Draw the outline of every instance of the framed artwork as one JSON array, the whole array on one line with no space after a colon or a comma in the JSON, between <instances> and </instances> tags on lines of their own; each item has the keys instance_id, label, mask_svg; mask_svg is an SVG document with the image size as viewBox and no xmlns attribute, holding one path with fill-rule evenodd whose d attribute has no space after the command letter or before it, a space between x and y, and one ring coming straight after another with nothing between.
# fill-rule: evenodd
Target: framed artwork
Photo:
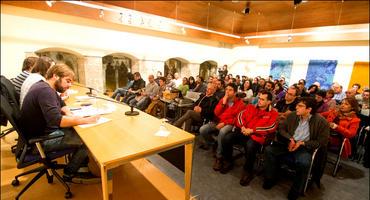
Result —
<instances>
[{"instance_id":1,"label":"framed artwork","mask_svg":"<svg viewBox=\"0 0 370 200\"><path fill-rule=\"evenodd\" d=\"M337 60L310 60L309 63L307 72L306 77L307 86L311 85L315 82L319 82L321 86L321 89L328 89L331 87L337 64Z\"/></svg>"},{"instance_id":2,"label":"framed artwork","mask_svg":"<svg viewBox=\"0 0 370 200\"><path fill-rule=\"evenodd\" d=\"M292 68L293 62L292 60L272 60L271 65L270 71L270 75L272 75L273 79L278 79L282 76L286 77L285 78L285 82L289 85Z\"/></svg>"}]
</instances>

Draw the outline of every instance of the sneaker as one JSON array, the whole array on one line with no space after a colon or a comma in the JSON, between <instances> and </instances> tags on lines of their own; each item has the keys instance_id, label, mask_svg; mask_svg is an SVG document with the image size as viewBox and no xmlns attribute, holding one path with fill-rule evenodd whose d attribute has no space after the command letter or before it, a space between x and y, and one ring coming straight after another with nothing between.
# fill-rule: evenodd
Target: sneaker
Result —
<instances>
[{"instance_id":1,"label":"sneaker","mask_svg":"<svg viewBox=\"0 0 370 200\"><path fill-rule=\"evenodd\" d=\"M215 162L213 166L213 168L215 171L219 171L223 166L223 162L221 158L216 158Z\"/></svg>"},{"instance_id":2,"label":"sneaker","mask_svg":"<svg viewBox=\"0 0 370 200\"><path fill-rule=\"evenodd\" d=\"M272 188L275 184L275 181L267 179L265 179L263 183L263 189L268 190Z\"/></svg>"},{"instance_id":3,"label":"sneaker","mask_svg":"<svg viewBox=\"0 0 370 200\"><path fill-rule=\"evenodd\" d=\"M251 173L247 172L243 170L243 172L242 176L240 180L240 185L245 186L249 185L250 181L254 178L254 175Z\"/></svg>"},{"instance_id":4,"label":"sneaker","mask_svg":"<svg viewBox=\"0 0 370 200\"><path fill-rule=\"evenodd\" d=\"M101 178L94 175L90 172L77 172L77 173L72 175L66 174L63 175L63 179L67 182L69 182L77 184L96 184L101 183Z\"/></svg>"},{"instance_id":5,"label":"sneaker","mask_svg":"<svg viewBox=\"0 0 370 200\"><path fill-rule=\"evenodd\" d=\"M220 168L220 173L225 174L229 172L229 171L233 169L233 163L228 161L224 161L221 170Z\"/></svg>"},{"instance_id":6,"label":"sneaker","mask_svg":"<svg viewBox=\"0 0 370 200\"><path fill-rule=\"evenodd\" d=\"M296 192L292 190L290 190L287 197L288 199L289 200L294 200L298 199L299 195L300 197L299 193Z\"/></svg>"}]
</instances>

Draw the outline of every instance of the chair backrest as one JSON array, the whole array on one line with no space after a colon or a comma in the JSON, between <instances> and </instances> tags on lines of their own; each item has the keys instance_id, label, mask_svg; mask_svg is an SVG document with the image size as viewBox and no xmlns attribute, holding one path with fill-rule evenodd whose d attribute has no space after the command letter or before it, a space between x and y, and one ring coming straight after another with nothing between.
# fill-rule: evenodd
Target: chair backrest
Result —
<instances>
[{"instance_id":1,"label":"chair backrest","mask_svg":"<svg viewBox=\"0 0 370 200\"><path fill-rule=\"evenodd\" d=\"M19 110L13 108L13 107L9 101L9 99L2 94L1 95L1 113L11 124L18 134L19 138L18 137L18 142L16 152L16 157L19 157L21 152L25 146L30 146L28 145L27 144L27 140L25 136L18 126L20 117Z\"/></svg>"},{"instance_id":2,"label":"chair backrest","mask_svg":"<svg viewBox=\"0 0 370 200\"><path fill-rule=\"evenodd\" d=\"M13 115L16 117L18 117L20 113L19 99L19 95L16 91L13 84L12 84L10 80L8 80L5 76L1 75L0 79L1 83L1 95L5 95L4 96L7 100L14 111Z\"/></svg>"}]
</instances>

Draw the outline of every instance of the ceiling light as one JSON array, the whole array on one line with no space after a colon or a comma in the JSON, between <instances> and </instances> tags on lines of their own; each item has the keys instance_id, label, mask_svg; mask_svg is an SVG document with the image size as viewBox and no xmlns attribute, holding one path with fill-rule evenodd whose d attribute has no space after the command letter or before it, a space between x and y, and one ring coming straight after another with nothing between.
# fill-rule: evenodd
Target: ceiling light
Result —
<instances>
[{"instance_id":1,"label":"ceiling light","mask_svg":"<svg viewBox=\"0 0 370 200\"><path fill-rule=\"evenodd\" d=\"M49 0L45 2L47 3L46 4L50 7L52 7L55 2L56 1Z\"/></svg>"},{"instance_id":2,"label":"ceiling light","mask_svg":"<svg viewBox=\"0 0 370 200\"><path fill-rule=\"evenodd\" d=\"M120 13L119 21L122 23L123 23L123 13Z\"/></svg>"},{"instance_id":3,"label":"ceiling light","mask_svg":"<svg viewBox=\"0 0 370 200\"><path fill-rule=\"evenodd\" d=\"M237 35L225 33L223 32L215 31L208 29L195 26L177 22L174 20L163 17L159 17L159 16L141 12L139 11L128 9L123 8L117 9L107 7L89 3L81 1L76 1L64 0L63 2L81 6L83 6L96 9L103 9L104 11L108 11L118 13L120 13L121 17L120 18L121 23L123 23L123 12L132 12L137 14L138 15L143 15L152 17L156 18L165 19L161 21L163 21L176 26L202 31L212 33L226 36L238 39L242 38L241 37ZM128 24L132 24L130 22L130 14L128 17Z\"/></svg>"},{"instance_id":4,"label":"ceiling light","mask_svg":"<svg viewBox=\"0 0 370 200\"><path fill-rule=\"evenodd\" d=\"M290 36L289 34L288 37L287 41L290 42L291 42L292 38L291 34Z\"/></svg>"},{"instance_id":5,"label":"ceiling light","mask_svg":"<svg viewBox=\"0 0 370 200\"><path fill-rule=\"evenodd\" d=\"M301 0L294 0L294 5L297 5L301 3L303 1Z\"/></svg>"},{"instance_id":6,"label":"ceiling light","mask_svg":"<svg viewBox=\"0 0 370 200\"><path fill-rule=\"evenodd\" d=\"M250 13L250 8L246 7L248 8L246 8L241 12L245 14L246 14L246 15Z\"/></svg>"},{"instance_id":7,"label":"ceiling light","mask_svg":"<svg viewBox=\"0 0 370 200\"><path fill-rule=\"evenodd\" d=\"M253 39L270 38L281 37L292 36L290 37L297 36L305 36L316 35L335 34L355 33L369 33L369 29L365 28L361 29L356 29L342 30L338 30L328 31L330 30L322 31L313 31L309 32L293 33L274 34L267 35L249 36L244 37L244 39Z\"/></svg>"},{"instance_id":8,"label":"ceiling light","mask_svg":"<svg viewBox=\"0 0 370 200\"><path fill-rule=\"evenodd\" d=\"M104 10L102 9L100 9L99 16L99 18L103 18L104 16Z\"/></svg>"}]
</instances>

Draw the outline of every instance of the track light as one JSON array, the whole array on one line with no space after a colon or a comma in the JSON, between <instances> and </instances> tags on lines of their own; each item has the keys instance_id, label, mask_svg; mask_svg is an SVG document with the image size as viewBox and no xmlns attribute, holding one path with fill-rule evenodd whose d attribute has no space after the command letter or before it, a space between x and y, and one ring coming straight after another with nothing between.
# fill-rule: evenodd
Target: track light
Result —
<instances>
[{"instance_id":1,"label":"track light","mask_svg":"<svg viewBox=\"0 0 370 200\"><path fill-rule=\"evenodd\" d=\"M247 15L248 14L250 13L250 8L245 8L243 11L243 13Z\"/></svg>"},{"instance_id":2,"label":"track light","mask_svg":"<svg viewBox=\"0 0 370 200\"><path fill-rule=\"evenodd\" d=\"M303 1L301 0L294 0L294 5L297 5L301 3Z\"/></svg>"},{"instance_id":3,"label":"track light","mask_svg":"<svg viewBox=\"0 0 370 200\"><path fill-rule=\"evenodd\" d=\"M247 15L250 13L250 4L249 0L246 4L246 8L241 12Z\"/></svg>"},{"instance_id":4,"label":"track light","mask_svg":"<svg viewBox=\"0 0 370 200\"><path fill-rule=\"evenodd\" d=\"M104 10L102 9L100 9L99 16L99 18L103 18L104 16Z\"/></svg>"},{"instance_id":5,"label":"track light","mask_svg":"<svg viewBox=\"0 0 370 200\"><path fill-rule=\"evenodd\" d=\"M123 13L120 13L120 17L119 20L122 24L123 22Z\"/></svg>"},{"instance_id":6,"label":"track light","mask_svg":"<svg viewBox=\"0 0 370 200\"><path fill-rule=\"evenodd\" d=\"M46 4L50 7L52 7L55 2L56 1L48 0L46 2Z\"/></svg>"},{"instance_id":7,"label":"track light","mask_svg":"<svg viewBox=\"0 0 370 200\"><path fill-rule=\"evenodd\" d=\"M288 35L288 37L287 41L290 42L292 41L292 36L290 35Z\"/></svg>"}]
</instances>

